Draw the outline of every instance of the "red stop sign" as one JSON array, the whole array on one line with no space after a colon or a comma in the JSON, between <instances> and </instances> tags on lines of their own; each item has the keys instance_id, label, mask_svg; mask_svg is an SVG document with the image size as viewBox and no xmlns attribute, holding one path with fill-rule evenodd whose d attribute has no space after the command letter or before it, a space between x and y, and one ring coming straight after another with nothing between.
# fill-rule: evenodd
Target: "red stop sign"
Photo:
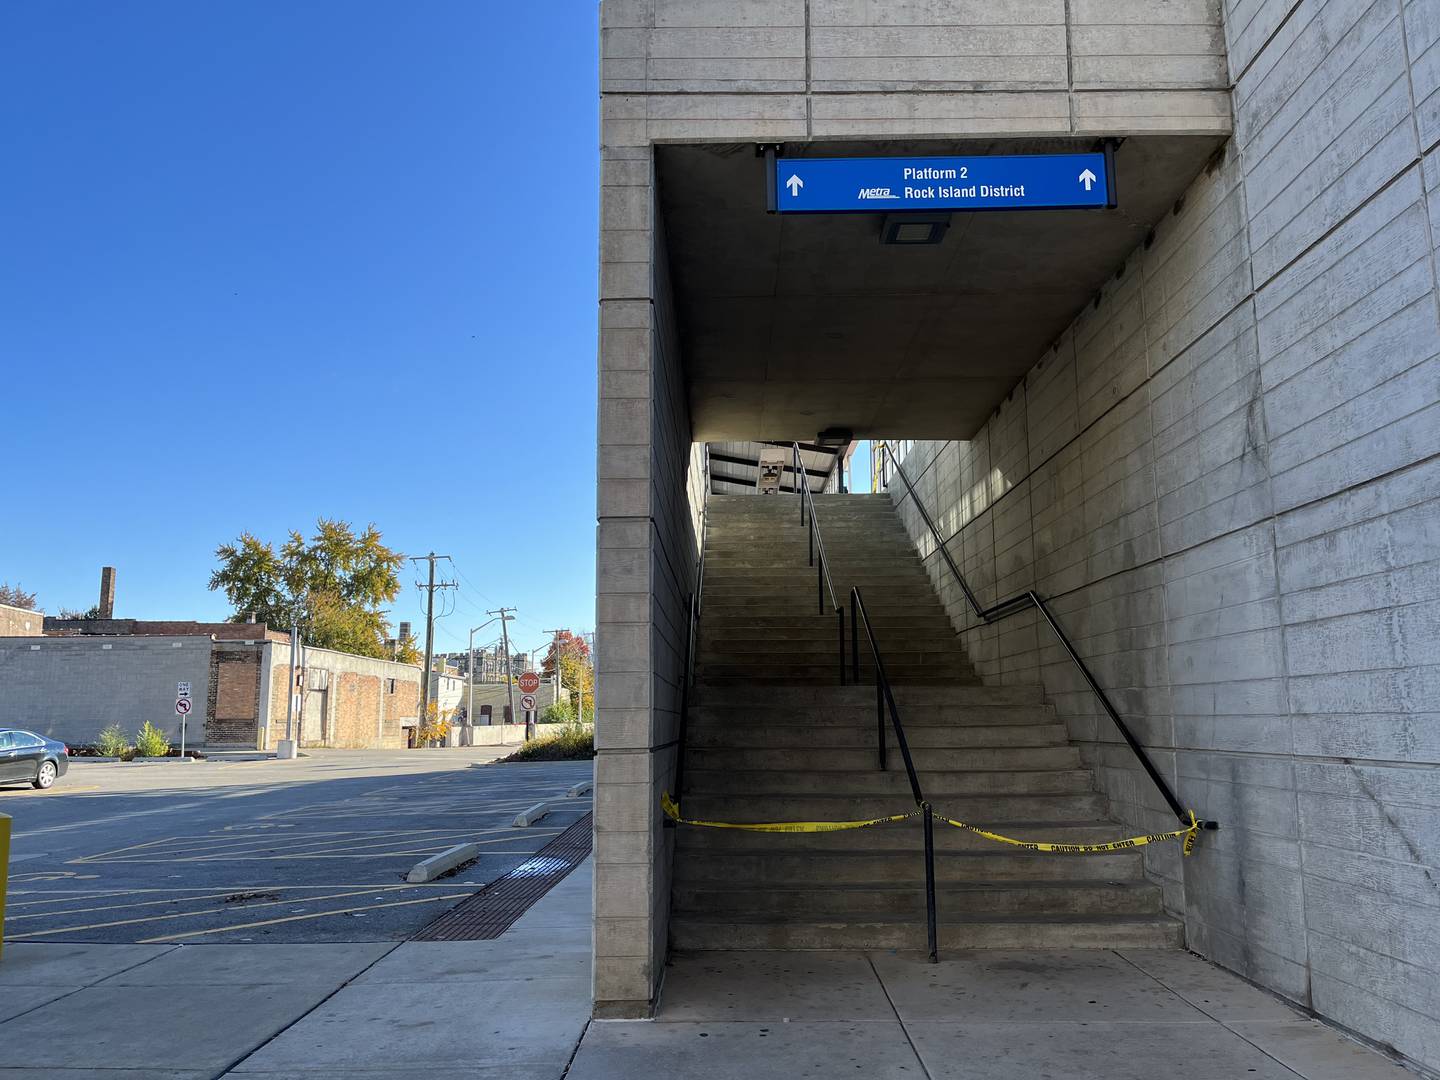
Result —
<instances>
[{"instance_id":1,"label":"red stop sign","mask_svg":"<svg viewBox=\"0 0 1440 1080\"><path fill-rule=\"evenodd\" d=\"M531 671L527 671L518 677L518 685L523 694L533 694L538 691L541 684L540 676L536 673Z\"/></svg>"}]
</instances>

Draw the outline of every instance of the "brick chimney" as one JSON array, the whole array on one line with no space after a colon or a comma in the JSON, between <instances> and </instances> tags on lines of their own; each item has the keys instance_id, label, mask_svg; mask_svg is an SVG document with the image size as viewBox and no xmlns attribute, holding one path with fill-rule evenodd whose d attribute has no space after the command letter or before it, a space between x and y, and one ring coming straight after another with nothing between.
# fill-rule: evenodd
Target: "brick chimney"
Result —
<instances>
[{"instance_id":1,"label":"brick chimney","mask_svg":"<svg viewBox=\"0 0 1440 1080\"><path fill-rule=\"evenodd\" d=\"M99 618L107 620L114 618L115 582L116 571L114 567L102 566L99 603Z\"/></svg>"}]
</instances>

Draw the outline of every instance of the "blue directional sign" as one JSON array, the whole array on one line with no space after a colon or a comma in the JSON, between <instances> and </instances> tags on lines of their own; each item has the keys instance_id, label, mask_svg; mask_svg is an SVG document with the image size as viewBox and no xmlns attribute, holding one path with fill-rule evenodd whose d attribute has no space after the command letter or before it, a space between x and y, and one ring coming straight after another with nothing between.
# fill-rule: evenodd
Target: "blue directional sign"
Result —
<instances>
[{"instance_id":1,"label":"blue directional sign","mask_svg":"<svg viewBox=\"0 0 1440 1080\"><path fill-rule=\"evenodd\" d=\"M952 210L969 211L1068 208L1103 208L1115 205L1113 163L1105 153L1080 154L903 158L899 157L856 158L774 159L773 209L781 213L838 213Z\"/></svg>"}]
</instances>

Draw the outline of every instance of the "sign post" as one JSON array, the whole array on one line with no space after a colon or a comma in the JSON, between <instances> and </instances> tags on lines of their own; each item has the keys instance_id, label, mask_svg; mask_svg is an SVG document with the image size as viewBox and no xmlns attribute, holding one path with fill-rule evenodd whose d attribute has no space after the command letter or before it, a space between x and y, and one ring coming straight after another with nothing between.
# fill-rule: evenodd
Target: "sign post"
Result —
<instances>
[{"instance_id":1,"label":"sign post","mask_svg":"<svg viewBox=\"0 0 1440 1080\"><path fill-rule=\"evenodd\" d=\"M176 713L180 718L180 758L185 758L187 723L187 719L192 707L191 695L191 684L187 681L178 681L177 686L175 708Z\"/></svg>"},{"instance_id":2,"label":"sign post","mask_svg":"<svg viewBox=\"0 0 1440 1080\"><path fill-rule=\"evenodd\" d=\"M535 695L541 684L541 677L535 671L526 671L518 678L517 683L522 693L521 706L525 716L525 738L527 742L535 736Z\"/></svg>"},{"instance_id":3,"label":"sign post","mask_svg":"<svg viewBox=\"0 0 1440 1080\"><path fill-rule=\"evenodd\" d=\"M773 172L766 178L772 213L889 213L911 211L972 211L1115 208L1117 201L1113 148L1107 143L1103 152L1045 155L985 155L958 157L773 158Z\"/></svg>"}]
</instances>

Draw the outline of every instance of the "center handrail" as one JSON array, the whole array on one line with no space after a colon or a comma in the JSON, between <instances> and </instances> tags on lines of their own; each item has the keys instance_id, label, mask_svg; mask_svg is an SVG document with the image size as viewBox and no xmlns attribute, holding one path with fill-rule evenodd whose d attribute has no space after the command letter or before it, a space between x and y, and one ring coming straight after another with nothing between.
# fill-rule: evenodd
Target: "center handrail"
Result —
<instances>
[{"instance_id":1,"label":"center handrail","mask_svg":"<svg viewBox=\"0 0 1440 1080\"><path fill-rule=\"evenodd\" d=\"M988 625L1005 616L1033 607L1039 612L1139 763L1170 809L1182 823L1189 823L1192 815L1183 806L1156 767L1062 630L1043 598L1033 590L1025 590L987 608L982 606L950 554L947 544L897 457L885 442L877 440L875 444L889 460L919 512L951 574L959 585L976 617ZM1208 830L1219 829L1217 821L1200 820L1199 827Z\"/></svg>"},{"instance_id":2,"label":"center handrail","mask_svg":"<svg viewBox=\"0 0 1440 1080\"><path fill-rule=\"evenodd\" d=\"M903 760L916 807L921 811L923 819L926 886L928 960L938 962L938 942L936 906L933 825L933 809L925 798L882 656L858 586L852 588L850 593L852 669L854 681L858 684L860 679L859 650L859 630L862 625L868 642L875 671L879 769L887 772L887 740L885 726L887 711L890 724Z\"/></svg>"},{"instance_id":3,"label":"center handrail","mask_svg":"<svg viewBox=\"0 0 1440 1080\"><path fill-rule=\"evenodd\" d=\"M836 596L830 573L828 558L815 511L814 500L798 442L793 442L793 459L792 470L795 477L795 490L799 497L801 526L808 528L808 565L817 567L817 593L819 614L825 614L825 597L827 592L838 623L838 667L840 684L845 685L845 609Z\"/></svg>"}]
</instances>

